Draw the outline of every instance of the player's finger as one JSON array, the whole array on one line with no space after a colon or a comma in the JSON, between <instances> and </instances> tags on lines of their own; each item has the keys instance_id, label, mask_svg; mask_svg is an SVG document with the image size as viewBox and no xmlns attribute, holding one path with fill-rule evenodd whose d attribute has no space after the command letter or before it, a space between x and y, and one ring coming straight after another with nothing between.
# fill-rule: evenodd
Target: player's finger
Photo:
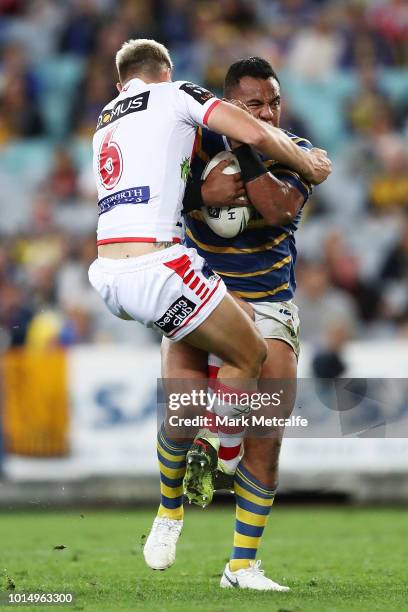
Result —
<instances>
[{"instance_id":1,"label":"player's finger","mask_svg":"<svg viewBox=\"0 0 408 612\"><path fill-rule=\"evenodd\" d=\"M217 170L217 171L222 173L222 171L232 163L232 160L224 160L217 164L217 166L212 170Z\"/></svg>"}]
</instances>

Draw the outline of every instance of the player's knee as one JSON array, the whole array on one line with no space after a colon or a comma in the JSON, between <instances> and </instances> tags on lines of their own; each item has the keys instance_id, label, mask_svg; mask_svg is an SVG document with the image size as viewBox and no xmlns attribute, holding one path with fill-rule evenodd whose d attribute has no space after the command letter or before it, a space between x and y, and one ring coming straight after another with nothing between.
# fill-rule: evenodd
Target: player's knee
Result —
<instances>
[{"instance_id":1,"label":"player's knee","mask_svg":"<svg viewBox=\"0 0 408 612\"><path fill-rule=\"evenodd\" d=\"M244 377L249 378L259 378L261 373L262 366L266 358L267 352L267 344L260 334L256 333L252 338L246 338L245 342L240 342L239 345L235 351L229 355L229 360L226 359L225 362L240 370Z\"/></svg>"}]
</instances>

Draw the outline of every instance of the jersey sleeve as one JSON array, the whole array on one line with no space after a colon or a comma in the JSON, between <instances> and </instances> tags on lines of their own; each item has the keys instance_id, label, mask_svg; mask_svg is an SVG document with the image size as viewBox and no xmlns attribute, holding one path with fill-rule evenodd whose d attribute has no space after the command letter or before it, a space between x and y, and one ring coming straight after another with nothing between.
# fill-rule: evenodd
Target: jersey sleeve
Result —
<instances>
[{"instance_id":1,"label":"jersey sleeve","mask_svg":"<svg viewBox=\"0 0 408 612\"><path fill-rule=\"evenodd\" d=\"M312 193L312 185L308 182L296 172L282 165L273 162L268 168L277 178L290 184L296 188L304 196L304 204ZM297 145L306 151L310 151L314 146L306 139L297 137L291 134L288 134Z\"/></svg>"},{"instance_id":2,"label":"jersey sleeve","mask_svg":"<svg viewBox=\"0 0 408 612\"><path fill-rule=\"evenodd\" d=\"M179 81L175 83L177 90L177 110L180 117L189 123L194 125L207 126L208 119L212 111L221 101L211 92L200 86L190 82Z\"/></svg>"}]
</instances>

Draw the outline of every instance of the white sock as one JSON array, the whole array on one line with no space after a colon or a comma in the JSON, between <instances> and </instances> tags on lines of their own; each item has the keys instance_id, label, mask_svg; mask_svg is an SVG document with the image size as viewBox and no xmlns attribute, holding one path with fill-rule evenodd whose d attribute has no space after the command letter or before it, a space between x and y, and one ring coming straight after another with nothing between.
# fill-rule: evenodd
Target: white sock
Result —
<instances>
[{"instance_id":1,"label":"white sock","mask_svg":"<svg viewBox=\"0 0 408 612\"><path fill-rule=\"evenodd\" d=\"M223 469L230 474L234 474L242 456L242 443L245 431L245 427L237 423L237 426L225 425L220 425L216 426L211 429L212 436L217 436L219 440L219 445L218 456L222 464ZM242 409L242 406L215 401L213 409L213 412L220 417L227 416L230 422L233 419L240 420L240 415L237 409ZM217 378L218 372L223 362L217 357L211 354L208 361L209 369L209 377L212 381Z\"/></svg>"}]
</instances>

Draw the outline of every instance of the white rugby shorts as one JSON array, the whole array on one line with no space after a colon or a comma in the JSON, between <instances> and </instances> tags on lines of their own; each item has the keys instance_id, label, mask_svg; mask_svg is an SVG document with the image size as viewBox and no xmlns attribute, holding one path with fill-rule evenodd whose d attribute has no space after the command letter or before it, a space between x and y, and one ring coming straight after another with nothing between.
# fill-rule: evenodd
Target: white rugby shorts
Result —
<instances>
[{"instance_id":1,"label":"white rugby shorts","mask_svg":"<svg viewBox=\"0 0 408 612\"><path fill-rule=\"evenodd\" d=\"M299 311L297 306L293 301L281 302L263 302L251 302L254 312L256 326L265 339L277 339L283 341L291 346L297 357L299 357L300 348L299 339L300 328Z\"/></svg>"},{"instance_id":2,"label":"white rugby shorts","mask_svg":"<svg viewBox=\"0 0 408 612\"><path fill-rule=\"evenodd\" d=\"M264 339L275 339L283 341L292 348L297 358L299 357L300 348L299 341L300 323L298 306L292 301L287 302L250 302L254 312L255 325L258 329ZM210 354L208 360L210 378L217 377L217 373L223 362L217 356Z\"/></svg>"},{"instance_id":3,"label":"white rugby shorts","mask_svg":"<svg viewBox=\"0 0 408 612\"><path fill-rule=\"evenodd\" d=\"M214 273L194 248L187 248L182 245L176 245L158 252L136 257L123 259L97 258L89 268L89 281L100 295L111 312L121 319L138 321L149 327L155 328L171 340L179 341L198 327L211 313L221 301L226 292L226 286L218 274Z\"/></svg>"}]
</instances>

